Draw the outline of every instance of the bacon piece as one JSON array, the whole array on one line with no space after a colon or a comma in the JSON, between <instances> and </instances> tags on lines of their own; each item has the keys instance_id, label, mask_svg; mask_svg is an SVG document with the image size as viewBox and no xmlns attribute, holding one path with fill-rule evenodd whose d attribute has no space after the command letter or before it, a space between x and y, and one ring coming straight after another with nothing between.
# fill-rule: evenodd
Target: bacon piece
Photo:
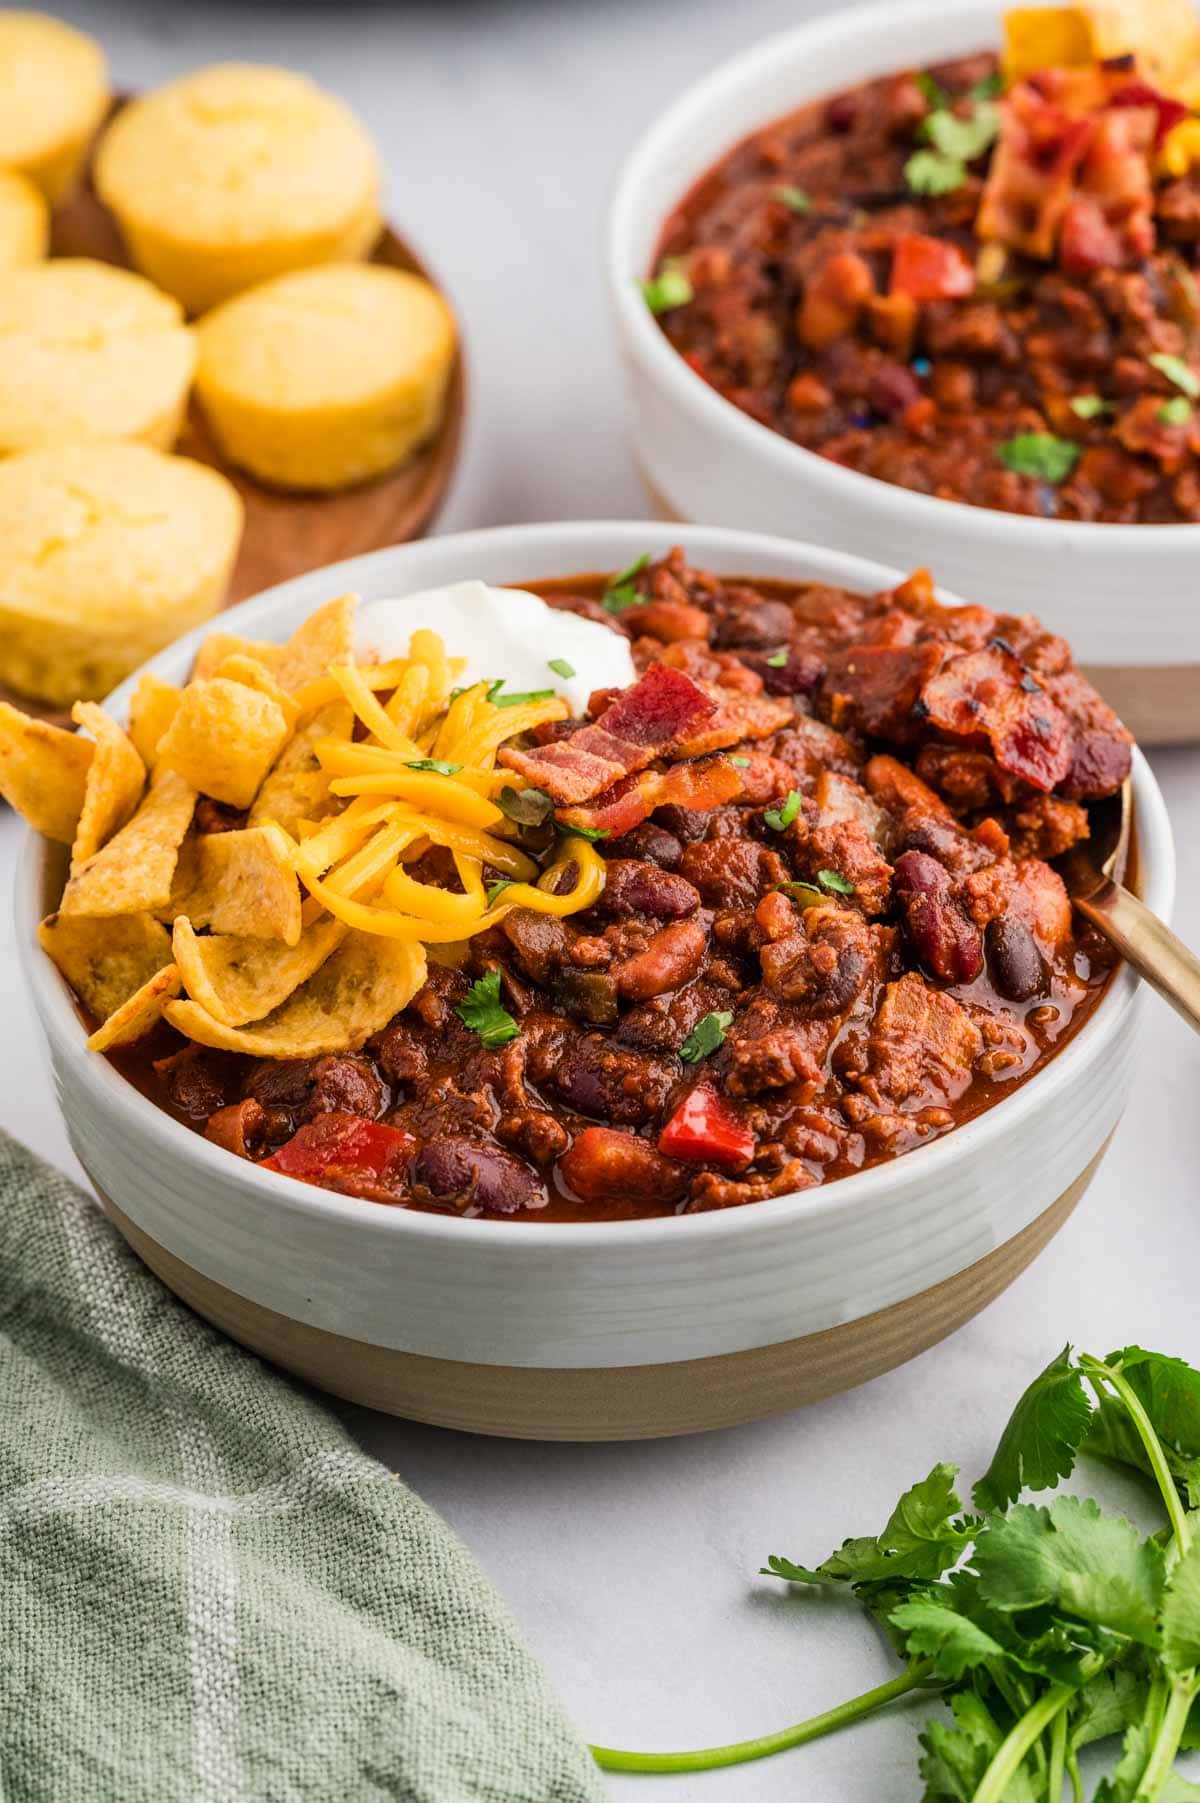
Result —
<instances>
[{"instance_id":1,"label":"bacon piece","mask_svg":"<svg viewBox=\"0 0 1200 1803\"><path fill-rule=\"evenodd\" d=\"M976 232L981 238L997 241L1046 262L1053 258L1059 230L1073 194L1076 173L1091 145L1094 123L1088 118L1071 117L1063 107L1047 99L1031 81L1018 84L1000 104L1002 125L976 220Z\"/></svg>"},{"instance_id":2,"label":"bacon piece","mask_svg":"<svg viewBox=\"0 0 1200 1803\"><path fill-rule=\"evenodd\" d=\"M821 691L828 717L837 728L854 727L869 735L903 743L916 737L921 720L913 711L924 687L940 668L946 653L946 646L933 642L923 642L907 647L855 646L833 655L828 661Z\"/></svg>"},{"instance_id":3,"label":"bacon piece","mask_svg":"<svg viewBox=\"0 0 1200 1803\"><path fill-rule=\"evenodd\" d=\"M1069 720L1051 697L1030 677L1019 657L996 641L987 647L949 660L935 677L923 686L920 701L928 725L963 739L986 738L1000 767L1044 792L1054 789L1071 769L1073 752Z\"/></svg>"},{"instance_id":4,"label":"bacon piece","mask_svg":"<svg viewBox=\"0 0 1200 1803\"><path fill-rule=\"evenodd\" d=\"M691 758L752 740L765 739L789 724L794 719L794 708L789 700L762 694L742 693L707 683L702 685L714 703L715 711L707 721L675 741L671 748L671 756Z\"/></svg>"},{"instance_id":5,"label":"bacon piece","mask_svg":"<svg viewBox=\"0 0 1200 1803\"><path fill-rule=\"evenodd\" d=\"M1112 107L1152 108L1156 114L1155 147L1159 146L1174 127L1189 116L1188 107L1182 102L1167 95L1143 80L1135 79L1125 83L1111 95L1109 103Z\"/></svg>"},{"instance_id":6,"label":"bacon piece","mask_svg":"<svg viewBox=\"0 0 1200 1803\"><path fill-rule=\"evenodd\" d=\"M656 663L604 711L598 721L555 743L524 751L504 746L497 760L546 791L560 804L579 804L601 794L621 778L641 770L681 738L717 712L718 703L703 688L680 671Z\"/></svg>"},{"instance_id":7,"label":"bacon piece","mask_svg":"<svg viewBox=\"0 0 1200 1803\"><path fill-rule=\"evenodd\" d=\"M647 771L624 779L588 806L556 809L557 819L566 827L576 826L614 838L630 831L659 807L669 803L695 811L707 811L737 798L742 792L742 773L725 758L716 758L676 764L663 771Z\"/></svg>"}]
</instances>

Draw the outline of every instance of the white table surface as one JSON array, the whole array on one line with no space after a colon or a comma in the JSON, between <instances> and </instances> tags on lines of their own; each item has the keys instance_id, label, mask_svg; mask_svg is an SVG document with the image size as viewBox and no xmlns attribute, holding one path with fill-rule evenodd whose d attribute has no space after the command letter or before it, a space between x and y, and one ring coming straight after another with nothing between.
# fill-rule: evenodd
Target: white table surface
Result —
<instances>
[{"instance_id":1,"label":"white table surface","mask_svg":"<svg viewBox=\"0 0 1200 1803\"><path fill-rule=\"evenodd\" d=\"M981 1318L908 1367L840 1400L762 1425L658 1444L554 1448L474 1439L355 1413L358 1435L456 1526L504 1595L588 1739L635 1747L695 1746L773 1730L880 1681L896 1669L872 1631L851 1609L793 1597L754 1574L770 1551L817 1559L848 1534L878 1530L900 1490L944 1457L978 1476L1018 1390L1068 1337L1098 1352L1132 1340L1200 1359L1196 1280L1200 1265L1200 1044L1156 998L1145 997L1136 1090L1111 1150L1080 1210L1035 1266ZM822 9L808 0L520 0L364 5L153 5L144 0L71 0L55 9L105 39L121 86L152 84L200 62L237 57L292 63L341 91L364 116L385 153L393 214L424 249L457 302L470 349L473 414L463 466L440 530L541 518L641 516L645 510L624 437L618 371L599 281L600 218L618 160L666 94L753 39ZM911 1711L753 1767L691 1778L613 1780L614 1798L711 1802L904 1803L919 1796ZM74 1173L21 976L8 905L0 910L0 1123ZM1200 944L1200 749L1155 755L1180 846L1178 929ZM1145 1512L1145 1498L1115 1477L1088 1474L1095 1493ZM0 881L8 887L19 828L0 819Z\"/></svg>"}]
</instances>

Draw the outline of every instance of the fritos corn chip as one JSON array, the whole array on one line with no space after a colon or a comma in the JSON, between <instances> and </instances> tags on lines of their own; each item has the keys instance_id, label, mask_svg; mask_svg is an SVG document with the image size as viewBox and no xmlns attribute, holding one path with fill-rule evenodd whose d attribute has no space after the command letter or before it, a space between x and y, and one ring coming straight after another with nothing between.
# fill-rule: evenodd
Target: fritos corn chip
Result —
<instances>
[{"instance_id":1,"label":"fritos corn chip","mask_svg":"<svg viewBox=\"0 0 1200 1803\"><path fill-rule=\"evenodd\" d=\"M257 825L273 821L294 837L300 821L321 819L330 809L329 777L318 762L316 747L322 740L333 738L349 740L354 719L348 704L337 700L327 705L305 722L285 745L261 786L249 814L249 825Z\"/></svg>"},{"instance_id":2,"label":"fritos corn chip","mask_svg":"<svg viewBox=\"0 0 1200 1803\"><path fill-rule=\"evenodd\" d=\"M146 772L143 762L124 730L94 703L77 701L72 710L72 719L91 734L95 745L86 772L84 799L72 847L72 873L89 859L131 815L143 790Z\"/></svg>"},{"instance_id":3,"label":"fritos corn chip","mask_svg":"<svg viewBox=\"0 0 1200 1803\"><path fill-rule=\"evenodd\" d=\"M287 647L269 642L248 639L219 629L206 635L199 647L190 675L191 680L200 680L213 676L228 657L235 655L250 656L275 674Z\"/></svg>"},{"instance_id":4,"label":"fritos corn chip","mask_svg":"<svg viewBox=\"0 0 1200 1803\"><path fill-rule=\"evenodd\" d=\"M179 909L195 928L209 927L215 933L281 940L286 947L295 947L301 935L301 892L294 865L293 844L278 826L272 824L201 836L195 842L194 888L180 900Z\"/></svg>"},{"instance_id":5,"label":"fritos corn chip","mask_svg":"<svg viewBox=\"0 0 1200 1803\"><path fill-rule=\"evenodd\" d=\"M341 923L326 915L304 929L294 948L245 936L216 934L198 935L185 917L175 920L171 946L188 995L215 1019L233 1028L261 1019L276 1009L331 955L348 931Z\"/></svg>"},{"instance_id":6,"label":"fritos corn chip","mask_svg":"<svg viewBox=\"0 0 1200 1803\"><path fill-rule=\"evenodd\" d=\"M144 798L130 820L92 857L73 871L59 908L63 915L113 916L142 911L153 912L168 901L180 848L193 818L197 792L175 771L163 768L156 771Z\"/></svg>"},{"instance_id":7,"label":"fritos corn chip","mask_svg":"<svg viewBox=\"0 0 1200 1803\"><path fill-rule=\"evenodd\" d=\"M161 1019L165 1002L178 996L181 990L180 974L176 965L170 963L153 976L108 1017L87 1040L89 1049L99 1051L122 1045L131 1044L144 1037Z\"/></svg>"},{"instance_id":8,"label":"fritos corn chip","mask_svg":"<svg viewBox=\"0 0 1200 1803\"><path fill-rule=\"evenodd\" d=\"M159 744L159 762L180 772L198 791L236 808L249 808L261 782L288 736L288 723L280 707L270 697L242 683L217 676L188 684L174 718Z\"/></svg>"},{"instance_id":9,"label":"fritos corn chip","mask_svg":"<svg viewBox=\"0 0 1200 1803\"><path fill-rule=\"evenodd\" d=\"M180 689L147 671L139 680L130 702L129 736L148 769L153 769L161 739L177 712L182 693Z\"/></svg>"},{"instance_id":10,"label":"fritos corn chip","mask_svg":"<svg viewBox=\"0 0 1200 1803\"><path fill-rule=\"evenodd\" d=\"M281 686L293 694L315 678L325 676L331 665L340 665L353 661L354 621L357 598L351 593L332 600L316 610L303 621L283 648L275 674Z\"/></svg>"},{"instance_id":11,"label":"fritos corn chip","mask_svg":"<svg viewBox=\"0 0 1200 1803\"><path fill-rule=\"evenodd\" d=\"M91 1016L103 1023L170 962L170 938L165 928L148 914L137 913L114 917L65 915L60 912L49 916L39 927L39 941Z\"/></svg>"},{"instance_id":12,"label":"fritos corn chip","mask_svg":"<svg viewBox=\"0 0 1200 1803\"><path fill-rule=\"evenodd\" d=\"M26 715L7 703L0 703L0 793L41 835L68 845L74 841L84 804L87 775L94 753L92 741Z\"/></svg>"}]
</instances>

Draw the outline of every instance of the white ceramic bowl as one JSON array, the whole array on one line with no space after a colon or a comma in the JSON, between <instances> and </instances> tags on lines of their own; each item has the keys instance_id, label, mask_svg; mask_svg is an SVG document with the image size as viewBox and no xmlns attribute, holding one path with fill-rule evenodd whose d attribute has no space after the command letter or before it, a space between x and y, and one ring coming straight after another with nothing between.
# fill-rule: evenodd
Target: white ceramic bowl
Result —
<instances>
[{"instance_id":1,"label":"white ceramic bowl","mask_svg":"<svg viewBox=\"0 0 1200 1803\"><path fill-rule=\"evenodd\" d=\"M252 1166L188 1131L136 1092L103 1057L88 1052L66 985L35 946L36 921L57 899L63 856L30 834L18 883L18 927L72 1145L123 1229L147 1258L196 1307L247 1343L331 1389L400 1413L490 1431L561 1437L615 1437L709 1426L775 1411L885 1369L950 1330L1011 1279L1070 1209L1117 1122L1130 1086L1137 979L1123 969L1085 1027L1043 1070L999 1105L942 1140L832 1185L725 1212L607 1224L544 1224L451 1219L355 1201ZM370 600L476 575L495 584L622 567L645 549L661 555L676 535L663 525L593 523L500 529L397 547L301 577L229 612L222 624L255 637L280 638L320 600L351 587ZM892 572L842 554L750 534L696 527L685 535L691 557L720 571L877 590L895 580ZM1140 754L1134 768L1142 894L1164 917L1171 907L1175 858L1161 794ZM146 666L175 681L184 678L203 628ZM133 678L109 703L123 711Z\"/></svg>"},{"instance_id":2,"label":"white ceramic bowl","mask_svg":"<svg viewBox=\"0 0 1200 1803\"><path fill-rule=\"evenodd\" d=\"M746 134L809 102L880 74L1000 45L1001 0L902 0L839 11L756 45L710 74L668 106L628 156L618 180L608 223L606 268L626 368L632 439L655 504L667 516L810 538L903 568L925 563L948 588L1004 612L1033 611L1070 640L1078 657L1144 743L1200 739L1200 526L1106 525L1031 519L924 496L835 465L752 420L695 375L670 344L642 300L637 281L648 273L664 220L694 182Z\"/></svg>"}]
</instances>

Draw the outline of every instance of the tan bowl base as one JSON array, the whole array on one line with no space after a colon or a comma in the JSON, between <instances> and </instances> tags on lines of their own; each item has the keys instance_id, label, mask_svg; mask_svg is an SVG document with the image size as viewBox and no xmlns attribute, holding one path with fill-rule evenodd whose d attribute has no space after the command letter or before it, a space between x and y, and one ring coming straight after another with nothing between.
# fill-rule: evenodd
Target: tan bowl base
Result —
<instances>
[{"instance_id":1,"label":"tan bowl base","mask_svg":"<svg viewBox=\"0 0 1200 1803\"><path fill-rule=\"evenodd\" d=\"M1161 666L1084 666L1085 673L1143 746L1162 746L1200 741L1200 664ZM654 517L660 521L685 525L692 523L679 513L641 467L638 471Z\"/></svg>"},{"instance_id":2,"label":"tan bowl base","mask_svg":"<svg viewBox=\"0 0 1200 1803\"><path fill-rule=\"evenodd\" d=\"M1078 1178L1034 1223L962 1272L902 1303L828 1330L755 1350L673 1363L597 1369L492 1366L422 1356L364 1343L295 1321L239 1296L188 1266L135 1226L109 1198L101 1197L111 1219L136 1252L181 1299L225 1333L278 1366L339 1397L397 1416L480 1434L551 1441L598 1441L666 1437L734 1425L785 1412L854 1387L907 1361L959 1328L1011 1284L1065 1222L1089 1183L1106 1147Z\"/></svg>"}]
</instances>

